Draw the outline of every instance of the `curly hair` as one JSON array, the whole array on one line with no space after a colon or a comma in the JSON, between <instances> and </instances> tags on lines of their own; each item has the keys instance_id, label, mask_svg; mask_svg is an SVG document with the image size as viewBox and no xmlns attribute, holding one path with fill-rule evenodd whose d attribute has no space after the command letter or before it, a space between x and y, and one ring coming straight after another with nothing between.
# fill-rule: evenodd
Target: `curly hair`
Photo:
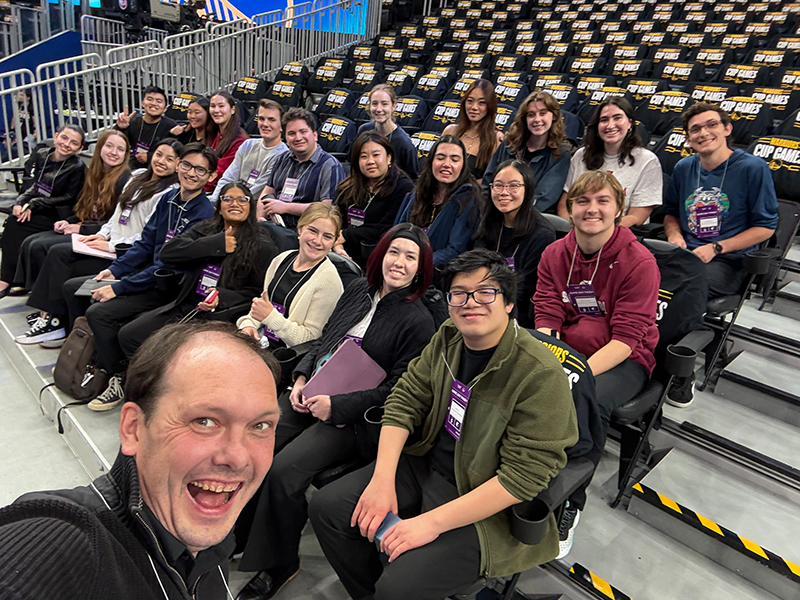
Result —
<instances>
[{"instance_id":1,"label":"curly hair","mask_svg":"<svg viewBox=\"0 0 800 600\"><path fill-rule=\"evenodd\" d=\"M567 142L565 124L558 101L550 93L543 91L534 91L522 103L516 114L513 122L504 139L507 146L516 157L521 157L525 149L531 134L527 124L527 117L530 104L536 102L542 102L553 115L552 124L548 133L547 146L553 150L554 157L558 158Z\"/></svg>"}]
</instances>

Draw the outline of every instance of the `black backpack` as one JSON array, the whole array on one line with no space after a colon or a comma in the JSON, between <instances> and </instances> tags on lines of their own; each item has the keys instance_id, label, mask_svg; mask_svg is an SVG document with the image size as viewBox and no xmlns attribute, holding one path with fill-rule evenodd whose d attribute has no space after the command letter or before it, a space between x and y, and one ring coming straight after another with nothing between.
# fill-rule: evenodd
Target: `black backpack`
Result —
<instances>
[{"instance_id":1,"label":"black backpack","mask_svg":"<svg viewBox=\"0 0 800 600\"><path fill-rule=\"evenodd\" d=\"M441 325L449 318L449 313L444 293L434 286L432 284L422 297L423 304L427 307L433 318L435 327L438 330Z\"/></svg>"}]
</instances>

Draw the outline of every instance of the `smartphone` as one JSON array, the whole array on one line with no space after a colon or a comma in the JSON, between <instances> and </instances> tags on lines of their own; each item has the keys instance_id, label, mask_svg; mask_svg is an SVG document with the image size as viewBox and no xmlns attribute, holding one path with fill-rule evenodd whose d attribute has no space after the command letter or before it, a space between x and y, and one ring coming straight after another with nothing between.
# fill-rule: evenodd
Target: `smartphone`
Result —
<instances>
[{"instance_id":1,"label":"smartphone","mask_svg":"<svg viewBox=\"0 0 800 600\"><path fill-rule=\"evenodd\" d=\"M376 532L375 538L378 542L382 541L382 538L389 529L397 523L402 521L396 514L389 512L386 516Z\"/></svg>"},{"instance_id":2,"label":"smartphone","mask_svg":"<svg viewBox=\"0 0 800 600\"><path fill-rule=\"evenodd\" d=\"M279 214L274 214L269 218L276 224L280 226L285 227L285 223L281 215Z\"/></svg>"}]
</instances>

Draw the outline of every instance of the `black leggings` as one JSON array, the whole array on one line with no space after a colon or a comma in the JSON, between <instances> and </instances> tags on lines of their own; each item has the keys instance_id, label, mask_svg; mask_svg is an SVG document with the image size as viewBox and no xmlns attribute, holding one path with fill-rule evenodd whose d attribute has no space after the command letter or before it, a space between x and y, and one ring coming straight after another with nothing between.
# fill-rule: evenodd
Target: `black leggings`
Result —
<instances>
[{"instance_id":1,"label":"black leggings","mask_svg":"<svg viewBox=\"0 0 800 600\"><path fill-rule=\"evenodd\" d=\"M21 223L12 215L7 218L0 244L2 251L2 257L0 261L0 281L10 283L23 283L14 281L20 249L25 239L34 234L47 231L52 231L54 223L52 219L39 215L33 215L29 221Z\"/></svg>"}]
</instances>

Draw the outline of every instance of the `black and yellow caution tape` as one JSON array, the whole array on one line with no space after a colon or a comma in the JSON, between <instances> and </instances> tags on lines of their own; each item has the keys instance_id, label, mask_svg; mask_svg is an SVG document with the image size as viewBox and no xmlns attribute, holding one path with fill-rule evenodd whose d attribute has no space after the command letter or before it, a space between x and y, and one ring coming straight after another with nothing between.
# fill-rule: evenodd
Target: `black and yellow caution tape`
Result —
<instances>
[{"instance_id":1,"label":"black and yellow caution tape","mask_svg":"<svg viewBox=\"0 0 800 600\"><path fill-rule=\"evenodd\" d=\"M570 576L583 587L601 598L607 598L611 600L632 600L630 597L612 586L607 582L581 565L580 563L575 563L570 569Z\"/></svg>"},{"instance_id":2,"label":"black and yellow caution tape","mask_svg":"<svg viewBox=\"0 0 800 600\"><path fill-rule=\"evenodd\" d=\"M800 566L779 556L756 543L724 527L637 482L633 487L633 494L652 505L668 513L698 530L718 540L734 550L746 555L796 583L800 583Z\"/></svg>"}]
</instances>

